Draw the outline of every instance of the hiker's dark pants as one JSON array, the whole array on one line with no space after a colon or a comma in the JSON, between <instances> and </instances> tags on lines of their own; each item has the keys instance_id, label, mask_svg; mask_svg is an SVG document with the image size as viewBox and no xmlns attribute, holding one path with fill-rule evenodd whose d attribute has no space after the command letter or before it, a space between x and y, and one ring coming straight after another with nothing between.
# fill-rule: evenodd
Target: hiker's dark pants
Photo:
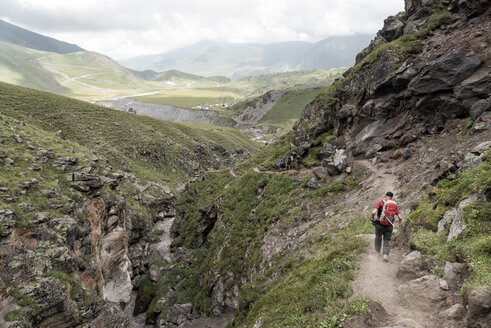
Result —
<instances>
[{"instance_id":1,"label":"hiker's dark pants","mask_svg":"<svg viewBox=\"0 0 491 328\"><path fill-rule=\"evenodd\" d=\"M374 224L375 228L375 252L380 253L382 238L383 235L383 254L385 255L389 255L390 251L390 241L392 234L393 230L393 226L386 226L376 223Z\"/></svg>"}]
</instances>

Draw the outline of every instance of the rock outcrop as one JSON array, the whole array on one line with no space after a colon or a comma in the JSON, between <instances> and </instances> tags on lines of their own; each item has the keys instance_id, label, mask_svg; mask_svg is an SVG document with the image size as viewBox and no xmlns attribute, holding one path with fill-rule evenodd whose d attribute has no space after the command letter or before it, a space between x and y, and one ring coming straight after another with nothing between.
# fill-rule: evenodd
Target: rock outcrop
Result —
<instances>
[{"instance_id":1,"label":"rock outcrop","mask_svg":"<svg viewBox=\"0 0 491 328\"><path fill-rule=\"evenodd\" d=\"M489 71L491 60L488 50L489 42L486 31L491 29L489 4L478 1L447 1L435 6L431 1L406 1L406 12L387 19L370 46L357 56L357 64L345 74L345 79L335 82L328 93L319 97L307 106L294 127L294 144L306 149L318 135L332 129L336 130L337 140L356 156L371 157L378 151L406 146L423 135L441 131L448 120L468 117L472 114L476 131L484 131L489 124L489 98L491 94L491 75Z\"/></svg>"}]
</instances>

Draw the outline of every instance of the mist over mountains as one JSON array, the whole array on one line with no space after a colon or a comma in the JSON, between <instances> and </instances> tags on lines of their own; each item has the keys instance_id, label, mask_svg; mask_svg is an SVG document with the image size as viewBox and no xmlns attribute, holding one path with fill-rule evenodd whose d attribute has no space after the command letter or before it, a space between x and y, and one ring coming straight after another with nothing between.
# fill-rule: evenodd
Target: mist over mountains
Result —
<instances>
[{"instance_id":1,"label":"mist over mountains","mask_svg":"<svg viewBox=\"0 0 491 328\"><path fill-rule=\"evenodd\" d=\"M298 70L327 69L335 67L350 66L354 64L355 55L369 44L375 35L369 34L360 34L349 36L333 36L315 43L297 41L276 43L262 45L258 44L239 44L204 41L192 45L155 55L140 56L118 61L122 65L135 70L146 70L163 71L171 69L176 69L188 73L206 76L212 76L221 75L236 79L246 76Z\"/></svg>"}]
</instances>

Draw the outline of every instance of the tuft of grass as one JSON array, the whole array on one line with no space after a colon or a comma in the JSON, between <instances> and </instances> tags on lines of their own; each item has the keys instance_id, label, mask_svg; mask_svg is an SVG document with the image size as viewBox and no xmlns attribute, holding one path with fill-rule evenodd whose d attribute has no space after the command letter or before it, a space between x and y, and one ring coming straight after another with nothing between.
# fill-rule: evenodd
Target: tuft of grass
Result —
<instances>
[{"instance_id":1,"label":"tuft of grass","mask_svg":"<svg viewBox=\"0 0 491 328\"><path fill-rule=\"evenodd\" d=\"M17 310L13 310L6 313L4 318L6 322L20 321L23 319L24 315L24 310L22 309L15 309Z\"/></svg>"},{"instance_id":2,"label":"tuft of grass","mask_svg":"<svg viewBox=\"0 0 491 328\"><path fill-rule=\"evenodd\" d=\"M59 280L65 287L65 289L71 288L70 297L74 300L81 300L85 303L90 303L94 300L94 296L85 290L79 278L74 275L76 274L68 274L61 271L53 270L47 273L48 277L53 277Z\"/></svg>"}]
</instances>

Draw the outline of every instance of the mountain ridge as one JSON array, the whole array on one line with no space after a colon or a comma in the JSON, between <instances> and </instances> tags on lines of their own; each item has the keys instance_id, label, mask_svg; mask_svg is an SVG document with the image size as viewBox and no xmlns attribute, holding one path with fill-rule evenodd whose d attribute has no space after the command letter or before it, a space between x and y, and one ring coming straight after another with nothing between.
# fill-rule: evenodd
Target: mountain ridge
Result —
<instances>
[{"instance_id":1,"label":"mountain ridge","mask_svg":"<svg viewBox=\"0 0 491 328\"><path fill-rule=\"evenodd\" d=\"M15 44L20 46L37 50L47 51L62 54L76 52L85 50L77 45L62 41L30 31L0 19L0 41L3 41Z\"/></svg>"},{"instance_id":2,"label":"mountain ridge","mask_svg":"<svg viewBox=\"0 0 491 328\"><path fill-rule=\"evenodd\" d=\"M117 61L124 66L138 70L150 69L156 71L175 69L188 73L205 76L222 75L237 79L245 76L296 70L327 69L344 66L351 66L354 62L355 55L365 47L374 36L370 34L359 34L351 36L333 36L315 43L296 41L267 44L239 44L210 41L203 41L187 46L159 54L130 58Z\"/></svg>"}]
</instances>

